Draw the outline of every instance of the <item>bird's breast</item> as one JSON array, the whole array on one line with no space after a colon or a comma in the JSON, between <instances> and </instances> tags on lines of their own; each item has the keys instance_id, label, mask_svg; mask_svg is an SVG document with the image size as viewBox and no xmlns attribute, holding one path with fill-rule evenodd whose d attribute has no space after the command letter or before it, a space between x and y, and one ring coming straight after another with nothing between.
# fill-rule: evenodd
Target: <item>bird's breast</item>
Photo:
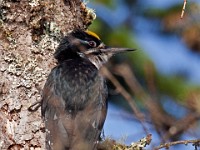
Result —
<instances>
[{"instance_id":1,"label":"bird's breast","mask_svg":"<svg viewBox=\"0 0 200 150\"><path fill-rule=\"evenodd\" d=\"M55 83L55 87L54 87L57 94L61 97L64 102L67 111L74 111L83 110L86 106L91 105L93 105L97 107L102 100L102 94L105 92L100 89L103 89L104 83L103 78L99 75L98 70L93 64L87 61L83 61L74 60L70 61L67 61L62 64L56 69L57 75L57 79Z\"/></svg>"}]
</instances>

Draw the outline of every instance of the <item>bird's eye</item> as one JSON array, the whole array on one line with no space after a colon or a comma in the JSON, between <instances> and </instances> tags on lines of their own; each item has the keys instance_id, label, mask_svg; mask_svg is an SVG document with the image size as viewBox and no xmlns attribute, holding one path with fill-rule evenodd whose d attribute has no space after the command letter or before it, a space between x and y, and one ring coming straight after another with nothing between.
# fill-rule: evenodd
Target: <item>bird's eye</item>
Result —
<instances>
[{"instance_id":1,"label":"bird's eye","mask_svg":"<svg viewBox=\"0 0 200 150\"><path fill-rule=\"evenodd\" d=\"M97 45L95 41L89 41L88 44L92 47L96 47Z\"/></svg>"}]
</instances>

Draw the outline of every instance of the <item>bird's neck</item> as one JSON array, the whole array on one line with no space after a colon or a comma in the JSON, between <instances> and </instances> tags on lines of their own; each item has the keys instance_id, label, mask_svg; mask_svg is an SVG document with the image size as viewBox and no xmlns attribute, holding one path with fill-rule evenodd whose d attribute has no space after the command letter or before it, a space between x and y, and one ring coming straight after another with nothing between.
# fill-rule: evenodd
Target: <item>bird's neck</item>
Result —
<instances>
[{"instance_id":1,"label":"bird's neck","mask_svg":"<svg viewBox=\"0 0 200 150\"><path fill-rule=\"evenodd\" d=\"M105 54L101 53L103 54L91 56L88 58L91 63L95 65L97 69L100 69L106 62L107 64L107 62L112 55L113 54L108 55L110 54Z\"/></svg>"}]
</instances>

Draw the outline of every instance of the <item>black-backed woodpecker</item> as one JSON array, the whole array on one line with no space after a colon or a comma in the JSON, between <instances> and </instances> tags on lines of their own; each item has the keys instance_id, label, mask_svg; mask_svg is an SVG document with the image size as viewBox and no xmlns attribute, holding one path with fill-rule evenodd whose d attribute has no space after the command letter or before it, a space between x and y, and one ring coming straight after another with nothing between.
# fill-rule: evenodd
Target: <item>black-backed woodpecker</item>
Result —
<instances>
[{"instance_id":1,"label":"black-backed woodpecker","mask_svg":"<svg viewBox=\"0 0 200 150\"><path fill-rule=\"evenodd\" d=\"M58 65L53 69L49 75L43 90L41 109L43 119L44 119L46 131L46 148L49 150L95 150L103 127L107 112L107 88L103 77L99 73L99 68L105 63L106 63L111 56L117 53L132 50L127 48L110 48L104 45L96 34L90 31L75 30L63 38L54 55L58 62Z\"/></svg>"}]
</instances>

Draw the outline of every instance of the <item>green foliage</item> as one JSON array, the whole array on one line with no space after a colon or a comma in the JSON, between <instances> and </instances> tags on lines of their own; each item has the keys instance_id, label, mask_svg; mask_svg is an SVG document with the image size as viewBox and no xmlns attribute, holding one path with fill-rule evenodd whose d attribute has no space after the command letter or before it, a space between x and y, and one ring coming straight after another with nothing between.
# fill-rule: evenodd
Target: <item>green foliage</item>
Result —
<instances>
[{"instance_id":1,"label":"green foliage","mask_svg":"<svg viewBox=\"0 0 200 150\"><path fill-rule=\"evenodd\" d=\"M156 83L157 87L162 94L167 95L173 98L173 99L183 103L186 101L189 96L189 94L194 92L198 90L200 90L200 87L198 86L193 85L188 83L183 79L179 77L171 76L166 76L159 74L157 74L155 78L156 79Z\"/></svg>"},{"instance_id":2,"label":"green foliage","mask_svg":"<svg viewBox=\"0 0 200 150\"><path fill-rule=\"evenodd\" d=\"M112 0L95 0L94 2L98 4L98 3L101 4L102 4L107 7L111 8L111 9L116 7L117 5L117 3Z\"/></svg>"},{"instance_id":3,"label":"green foliage","mask_svg":"<svg viewBox=\"0 0 200 150\"><path fill-rule=\"evenodd\" d=\"M181 13L182 7L182 5L179 5L172 7L168 9L153 8L146 9L144 12L144 16L149 17L158 18L162 18L170 14L177 13L175 12Z\"/></svg>"}]
</instances>

